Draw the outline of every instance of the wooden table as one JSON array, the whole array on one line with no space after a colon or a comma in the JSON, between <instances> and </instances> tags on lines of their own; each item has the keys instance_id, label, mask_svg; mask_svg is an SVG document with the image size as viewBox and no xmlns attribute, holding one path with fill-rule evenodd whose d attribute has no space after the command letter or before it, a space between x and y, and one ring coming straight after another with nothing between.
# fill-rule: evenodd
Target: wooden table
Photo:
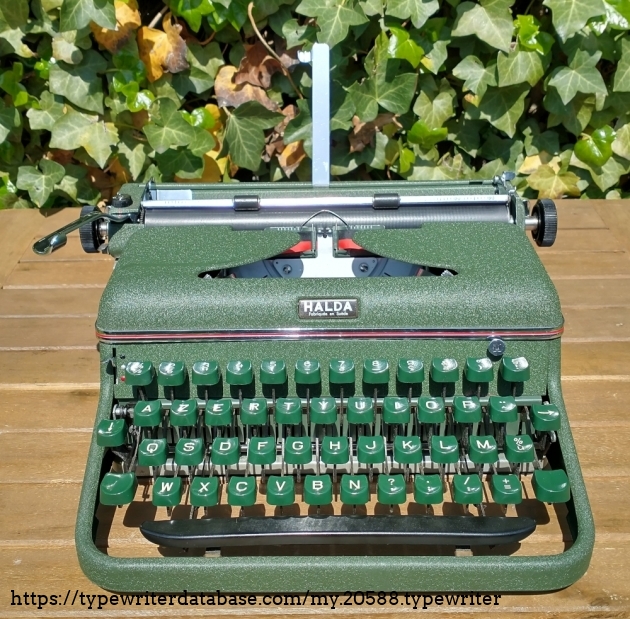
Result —
<instances>
[{"instance_id":1,"label":"wooden table","mask_svg":"<svg viewBox=\"0 0 630 619\"><path fill-rule=\"evenodd\" d=\"M31 252L32 241L74 219L79 211L68 209L45 217L37 211L0 211L0 573L0 617L34 616L33 606L11 606L11 590L49 595L77 589L89 594L102 592L81 573L74 550L74 522L98 396L98 359L93 328L100 296L113 266L110 257L83 254L76 233L70 236L67 247L44 259ZM589 572L573 586L551 594L503 596L500 606L489 609L502 617L630 617L630 473L627 457L630 434L630 204L622 201L566 201L559 204L560 232L555 246L539 252L558 289L566 321L562 365L564 394L596 522L597 540ZM196 616L208 614L208 609L156 607L108 607L95 616L108 617ZM324 607L262 607L215 610L211 614L317 614L334 612ZM335 615L367 614L392 615L414 612L408 607L337 607ZM82 617L90 612L76 607L47 606L35 616ZM443 608L435 615L459 617L471 607ZM474 607L477 615L488 612L485 607Z\"/></svg>"}]
</instances>

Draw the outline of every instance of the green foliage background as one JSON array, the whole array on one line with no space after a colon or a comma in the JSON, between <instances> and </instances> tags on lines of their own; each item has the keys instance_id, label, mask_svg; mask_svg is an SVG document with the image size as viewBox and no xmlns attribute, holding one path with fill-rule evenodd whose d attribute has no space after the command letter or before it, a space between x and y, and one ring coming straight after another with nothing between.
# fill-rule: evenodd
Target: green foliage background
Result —
<instances>
[{"instance_id":1,"label":"green foliage background","mask_svg":"<svg viewBox=\"0 0 630 619\"><path fill-rule=\"evenodd\" d=\"M155 179L259 180L310 180L310 68L290 61L297 49L308 49L316 40L332 46L332 175L338 179L401 178L416 180L488 178L505 170L517 171L516 186L527 196L627 197L630 153L630 0L344 0L255 0L253 14L259 30L289 69L272 71L265 89L248 81L247 50L259 40L248 18L247 0L168 0L168 7L182 26L179 50L157 80L148 61L139 59L140 22L134 24L110 52L95 33L116 29L123 0L1 0L0 11L0 208L48 207L62 203L92 203L110 195L122 182ZM222 67L225 75L242 75L246 82L230 86L236 99L216 96L215 79ZM163 5L149 1L138 10L146 27ZM128 10L135 10L135 0L126 0ZM156 19L155 30L169 27Z\"/></svg>"}]
</instances>

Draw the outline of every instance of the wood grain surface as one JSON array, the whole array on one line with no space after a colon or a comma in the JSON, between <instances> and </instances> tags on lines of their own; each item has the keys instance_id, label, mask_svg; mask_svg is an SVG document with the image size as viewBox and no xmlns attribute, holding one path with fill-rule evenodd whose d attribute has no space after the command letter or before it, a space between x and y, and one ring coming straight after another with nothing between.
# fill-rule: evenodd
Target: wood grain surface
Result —
<instances>
[{"instance_id":1,"label":"wood grain surface","mask_svg":"<svg viewBox=\"0 0 630 619\"><path fill-rule=\"evenodd\" d=\"M418 612L427 617L498 616L505 619L529 617L630 618L630 473L626 457L630 436L630 207L625 201L560 201L558 243L538 252L560 292L566 323L562 357L563 391L595 519L597 535L593 559L586 575L572 587L552 593L503 595L498 606L434 607L426 611L408 606L303 606L263 605L261 595L254 606L215 608L188 606L134 606L108 605L97 612L76 605L36 607L11 604L11 592L66 596L67 591L95 595L105 593L85 578L78 565L74 547L74 523L98 393L98 356L93 328L99 299L112 267L112 259L82 253L76 233L69 236L67 247L44 260L30 252L32 241L77 217L77 210L65 209L45 217L37 211L0 211L0 474L0 617L135 617L255 616L268 615L342 615L346 617L405 616ZM114 525L108 543L132 554L146 543L135 530ZM552 521L537 540L540 554L549 553L562 535Z\"/></svg>"}]
</instances>

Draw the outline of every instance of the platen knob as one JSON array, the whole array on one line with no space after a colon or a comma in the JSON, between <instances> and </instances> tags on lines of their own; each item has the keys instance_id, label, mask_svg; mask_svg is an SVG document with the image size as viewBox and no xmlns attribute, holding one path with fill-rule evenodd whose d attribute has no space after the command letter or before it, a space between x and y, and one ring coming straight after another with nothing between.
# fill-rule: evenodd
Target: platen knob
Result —
<instances>
[{"instance_id":1,"label":"platen knob","mask_svg":"<svg viewBox=\"0 0 630 619\"><path fill-rule=\"evenodd\" d=\"M98 232L99 220L85 224L79 228L80 241L83 249L86 253L97 253L101 242ZM98 210L94 205L84 205L81 210L81 216L90 214Z\"/></svg>"},{"instance_id":2,"label":"platen knob","mask_svg":"<svg viewBox=\"0 0 630 619\"><path fill-rule=\"evenodd\" d=\"M532 210L532 216L538 220L538 224L536 229L532 231L532 235L538 246L545 247L552 246L555 241L557 233L557 225L558 221L556 205L551 199L540 199L534 206Z\"/></svg>"}]
</instances>

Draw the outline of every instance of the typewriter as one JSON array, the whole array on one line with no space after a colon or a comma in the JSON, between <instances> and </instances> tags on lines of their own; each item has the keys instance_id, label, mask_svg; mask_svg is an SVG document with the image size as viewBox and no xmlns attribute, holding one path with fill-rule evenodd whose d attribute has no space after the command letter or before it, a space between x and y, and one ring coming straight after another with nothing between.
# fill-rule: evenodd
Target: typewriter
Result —
<instances>
[{"instance_id":1,"label":"typewriter","mask_svg":"<svg viewBox=\"0 0 630 619\"><path fill-rule=\"evenodd\" d=\"M101 359L101 391L77 519L76 545L82 569L94 582L108 589L127 591L319 591L366 590L509 591L558 589L578 580L588 566L595 538L592 518L562 398L560 380L560 340L563 322L558 296L526 234L529 229L538 245L552 245L556 234L556 211L552 201L539 200L532 208L514 192L508 173L484 182L328 182L327 144L314 134L314 183L126 184L104 212L87 206L78 221L35 244L34 250L44 254L64 244L67 232L78 227L85 251L107 251L118 260L101 299L96 327ZM328 67L321 61L313 70L323 94L315 119L326 127ZM112 527L132 529L134 557L122 539L96 543Z\"/></svg>"}]
</instances>

